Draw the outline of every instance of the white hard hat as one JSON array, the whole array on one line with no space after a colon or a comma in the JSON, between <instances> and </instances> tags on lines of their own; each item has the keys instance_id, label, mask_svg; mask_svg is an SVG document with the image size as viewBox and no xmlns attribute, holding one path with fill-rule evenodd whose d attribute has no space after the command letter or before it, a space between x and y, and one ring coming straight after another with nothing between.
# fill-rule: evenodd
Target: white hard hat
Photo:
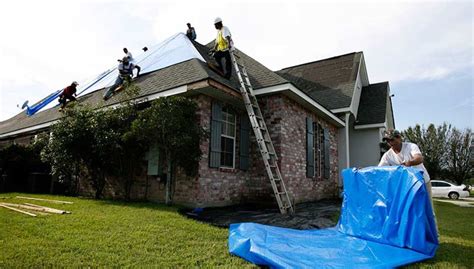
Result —
<instances>
[{"instance_id":1,"label":"white hard hat","mask_svg":"<svg viewBox=\"0 0 474 269\"><path fill-rule=\"evenodd\" d=\"M221 22L222 22L222 19L220 17L216 17L218 18L215 18L214 24Z\"/></svg>"},{"instance_id":2,"label":"white hard hat","mask_svg":"<svg viewBox=\"0 0 474 269\"><path fill-rule=\"evenodd\" d=\"M77 86L79 85L77 81L73 81L72 85L73 84Z\"/></svg>"}]
</instances>

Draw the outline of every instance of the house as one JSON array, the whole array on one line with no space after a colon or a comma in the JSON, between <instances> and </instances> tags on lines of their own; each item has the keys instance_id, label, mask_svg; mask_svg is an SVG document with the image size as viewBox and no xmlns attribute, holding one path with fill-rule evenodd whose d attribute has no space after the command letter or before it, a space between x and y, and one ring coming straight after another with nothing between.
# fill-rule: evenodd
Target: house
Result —
<instances>
[{"instance_id":1,"label":"house","mask_svg":"<svg viewBox=\"0 0 474 269\"><path fill-rule=\"evenodd\" d=\"M380 153L380 130L394 125L388 83L369 84L362 52L348 54L288 68L273 72L243 52L238 50L241 61L246 67L279 158L279 167L289 193L295 203L311 201L338 196L341 169L354 165L361 166L377 164ZM193 55L187 59L171 61L157 69L146 72L134 82L141 88L138 99L145 102L165 96L180 95L194 99L198 104L199 124L210 131L210 137L201 144L203 154L199 164L198 176L194 178L179 175L174 182L174 203L193 207L222 206L240 203L274 201L271 186L266 174L255 140L248 127L246 113L235 74L227 81L207 66L206 62L211 61L208 54L211 43L206 46L189 40L181 34L171 40L169 46ZM54 107L28 117L23 112L0 124L0 146L10 143L29 143L38 132L43 132L61 116ZM165 194L164 181L149 171L133 187L132 198L163 201ZM115 96L102 104L102 94L106 90L102 87L80 97L77 101L98 106L112 107L120 103ZM108 197L118 197L122 195L119 187L109 181L105 192ZM86 194L89 188L86 183L81 183L81 191ZM174 51L168 50L166 55L172 55Z\"/></svg>"}]
</instances>

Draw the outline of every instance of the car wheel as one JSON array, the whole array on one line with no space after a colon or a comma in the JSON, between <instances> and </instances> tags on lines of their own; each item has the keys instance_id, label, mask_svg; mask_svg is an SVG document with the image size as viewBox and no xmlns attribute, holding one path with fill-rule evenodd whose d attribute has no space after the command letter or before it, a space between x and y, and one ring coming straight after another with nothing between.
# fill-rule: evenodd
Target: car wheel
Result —
<instances>
[{"instance_id":1,"label":"car wheel","mask_svg":"<svg viewBox=\"0 0 474 269\"><path fill-rule=\"evenodd\" d=\"M450 199L457 200L459 198L459 194L456 192L450 192L452 193L448 193L450 194L448 195Z\"/></svg>"}]
</instances>

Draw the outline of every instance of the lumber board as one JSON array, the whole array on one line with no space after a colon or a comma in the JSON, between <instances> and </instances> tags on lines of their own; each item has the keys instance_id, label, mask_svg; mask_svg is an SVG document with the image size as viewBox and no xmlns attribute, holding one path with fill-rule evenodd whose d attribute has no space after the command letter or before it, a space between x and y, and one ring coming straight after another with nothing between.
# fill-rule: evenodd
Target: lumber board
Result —
<instances>
[{"instance_id":1,"label":"lumber board","mask_svg":"<svg viewBox=\"0 0 474 269\"><path fill-rule=\"evenodd\" d=\"M43 207L39 206L34 206L18 204L8 203L0 203L1 205L5 205L10 207L14 207L24 209L43 212L49 213L60 214L66 214L67 212L67 211L50 208Z\"/></svg>"},{"instance_id":2,"label":"lumber board","mask_svg":"<svg viewBox=\"0 0 474 269\"><path fill-rule=\"evenodd\" d=\"M69 204L73 204L73 202L63 201L58 200L54 200L38 198L28 197L20 196L16 196L16 198L25 199L41 201L45 201L55 203Z\"/></svg>"},{"instance_id":3,"label":"lumber board","mask_svg":"<svg viewBox=\"0 0 474 269\"><path fill-rule=\"evenodd\" d=\"M6 208L10 210L18 212L34 217L36 217L36 214L31 213L26 211L21 210L16 208L10 207L6 205L2 204L0 204L0 207Z\"/></svg>"}]
</instances>

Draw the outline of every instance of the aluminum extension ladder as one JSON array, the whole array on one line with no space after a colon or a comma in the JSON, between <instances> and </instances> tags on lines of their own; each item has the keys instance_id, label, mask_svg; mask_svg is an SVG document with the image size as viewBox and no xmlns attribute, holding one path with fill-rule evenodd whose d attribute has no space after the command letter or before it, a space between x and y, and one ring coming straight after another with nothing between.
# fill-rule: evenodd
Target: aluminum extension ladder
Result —
<instances>
[{"instance_id":1,"label":"aluminum extension ladder","mask_svg":"<svg viewBox=\"0 0 474 269\"><path fill-rule=\"evenodd\" d=\"M269 178L281 213L284 214L288 213L293 214L294 210L289 196L280 172L277 161L278 159L268 130L265 123L263 116L256 98L253 92L253 88L250 82L245 66L239 63L237 60L239 56L230 51L230 56L241 86L240 89L242 95L252 128L254 132L258 146L264 162L267 173Z\"/></svg>"}]
</instances>

